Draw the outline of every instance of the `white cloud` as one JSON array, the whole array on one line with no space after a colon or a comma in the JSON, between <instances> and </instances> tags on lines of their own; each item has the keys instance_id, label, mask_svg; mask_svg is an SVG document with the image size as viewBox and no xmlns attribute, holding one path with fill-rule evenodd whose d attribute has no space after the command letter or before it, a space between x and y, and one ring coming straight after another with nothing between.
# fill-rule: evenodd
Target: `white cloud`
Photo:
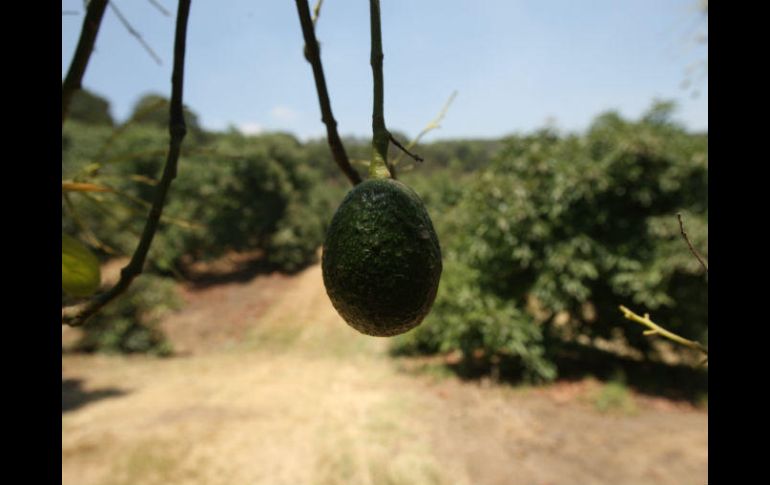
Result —
<instances>
[{"instance_id":1,"label":"white cloud","mask_svg":"<svg viewBox=\"0 0 770 485\"><path fill-rule=\"evenodd\" d=\"M238 129L242 134L247 135L254 135L262 133L264 130L263 126L259 123L255 122L246 122L238 125Z\"/></svg>"},{"instance_id":2,"label":"white cloud","mask_svg":"<svg viewBox=\"0 0 770 485\"><path fill-rule=\"evenodd\" d=\"M276 120L286 122L295 120L298 116L298 113L292 109L288 107L279 105L272 108L270 112L271 116Z\"/></svg>"}]
</instances>

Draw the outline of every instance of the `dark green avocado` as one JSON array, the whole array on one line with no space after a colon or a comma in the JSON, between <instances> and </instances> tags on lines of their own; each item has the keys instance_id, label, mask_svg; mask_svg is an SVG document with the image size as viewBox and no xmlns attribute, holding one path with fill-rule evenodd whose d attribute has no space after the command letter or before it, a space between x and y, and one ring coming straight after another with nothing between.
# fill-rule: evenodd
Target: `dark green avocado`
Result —
<instances>
[{"instance_id":1,"label":"dark green avocado","mask_svg":"<svg viewBox=\"0 0 770 485\"><path fill-rule=\"evenodd\" d=\"M349 325L362 333L373 336L395 336L418 326L429 312L436 296L442 269L441 253L438 239L428 214L418 195L403 183L390 179L370 179L358 185L348 193L333 217L325 240L322 259L322 270L325 287L334 307Z\"/></svg>"}]
</instances>

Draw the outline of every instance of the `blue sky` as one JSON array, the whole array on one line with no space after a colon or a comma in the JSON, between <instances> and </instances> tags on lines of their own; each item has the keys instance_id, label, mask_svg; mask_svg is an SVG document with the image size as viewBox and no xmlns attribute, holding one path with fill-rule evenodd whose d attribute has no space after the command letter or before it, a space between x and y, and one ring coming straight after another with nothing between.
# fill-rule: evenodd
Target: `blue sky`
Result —
<instances>
[{"instance_id":1,"label":"blue sky","mask_svg":"<svg viewBox=\"0 0 770 485\"><path fill-rule=\"evenodd\" d=\"M434 117L454 90L459 92L439 130L432 131L425 140L459 137L496 137L515 132L528 132L550 123L565 131L583 131L597 114L610 109L635 119L657 98L675 100L679 106L676 119L692 130L708 130L708 74L684 89L688 67L707 58L707 48L694 40L707 29L696 10L697 0L382 0L386 123L389 128L414 136ZM294 0L193 0L188 33L184 102L197 112L204 127L221 131L231 125L249 133L281 130L306 138L324 135L311 69L302 56L302 36ZM112 0L163 60L159 66L119 22L115 13L108 8L83 85L110 100L114 118L125 120L137 100L148 91L169 95L176 1L154 0L172 13L166 17L148 0ZM334 114L342 135L371 135L372 76L369 61L369 19L367 0L325 0L317 29ZM78 38L84 12L82 0L62 0L62 36L62 78L66 72Z\"/></svg>"}]
</instances>

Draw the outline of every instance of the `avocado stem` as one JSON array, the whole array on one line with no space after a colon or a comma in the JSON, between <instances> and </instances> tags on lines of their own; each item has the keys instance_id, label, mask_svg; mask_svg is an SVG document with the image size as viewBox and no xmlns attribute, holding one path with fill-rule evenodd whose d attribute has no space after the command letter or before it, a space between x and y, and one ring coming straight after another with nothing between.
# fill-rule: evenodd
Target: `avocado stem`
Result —
<instances>
[{"instance_id":1,"label":"avocado stem","mask_svg":"<svg viewBox=\"0 0 770 485\"><path fill-rule=\"evenodd\" d=\"M371 48L371 54L370 61L373 73L373 89L374 87L372 125L373 129L372 150L372 159L369 170L369 178L390 178L391 175L387 167L387 156L389 144L389 133L386 127L384 117L384 93L383 70L383 61L380 8L380 0L370 0Z\"/></svg>"}]
</instances>

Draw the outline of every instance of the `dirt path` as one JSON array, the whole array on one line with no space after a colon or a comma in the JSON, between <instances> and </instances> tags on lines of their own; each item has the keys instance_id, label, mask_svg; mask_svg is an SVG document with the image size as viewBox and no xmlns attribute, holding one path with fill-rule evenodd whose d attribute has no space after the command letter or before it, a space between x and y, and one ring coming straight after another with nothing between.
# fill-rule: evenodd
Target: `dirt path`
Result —
<instances>
[{"instance_id":1,"label":"dirt path","mask_svg":"<svg viewBox=\"0 0 770 485\"><path fill-rule=\"evenodd\" d=\"M467 383L443 374L405 372L405 364L386 355L387 340L364 337L349 329L335 313L324 293L318 265L294 277L270 276L184 293L189 305L163 324L177 346L187 353L181 357L166 359L66 355L63 360L62 469L64 485L178 484L363 485L398 484L551 485L570 484L704 484L707 480L707 413L651 400L634 399L635 409L604 414L596 410L591 397L601 390L601 384L588 382L534 389Z\"/></svg>"}]
</instances>

